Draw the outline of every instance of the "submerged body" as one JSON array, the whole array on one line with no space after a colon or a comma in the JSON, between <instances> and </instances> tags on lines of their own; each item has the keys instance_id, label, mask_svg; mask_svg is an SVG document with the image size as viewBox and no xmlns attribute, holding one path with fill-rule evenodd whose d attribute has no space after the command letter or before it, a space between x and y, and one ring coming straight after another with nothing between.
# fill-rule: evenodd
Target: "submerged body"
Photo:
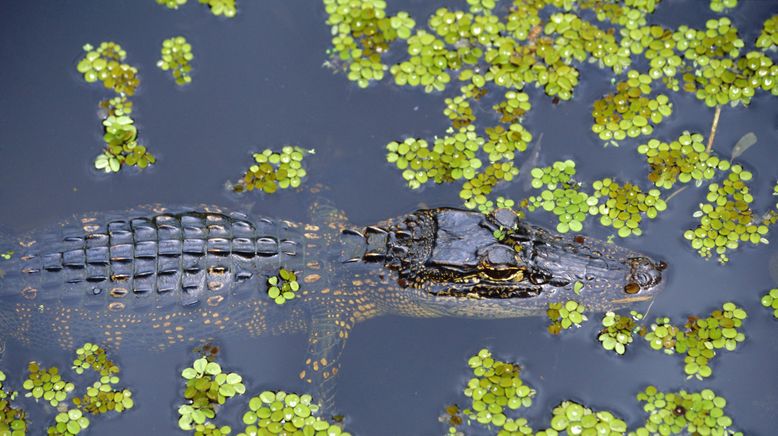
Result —
<instances>
[{"instance_id":1,"label":"submerged body","mask_svg":"<svg viewBox=\"0 0 778 436\"><path fill-rule=\"evenodd\" d=\"M660 289L662 264L617 246L583 238L562 237L523 222L510 211L500 210L490 215L452 209L424 210L362 229L349 229L341 212L329 206L316 205L309 225L247 216L217 208L177 209L157 208L84 216L51 229L14 240L12 260L0 262L0 332L33 347L53 343L70 350L83 341L94 341L115 349L129 345L159 349L177 343L200 343L233 332L251 335L309 332L309 352L301 378L316 385L325 404L332 396L332 381L338 370L338 357L354 324L385 313L421 317L452 316L491 318L542 315L549 303L577 299L594 310L603 311L651 298ZM302 284L297 298L280 307L267 296L267 278L282 268L295 271Z\"/></svg>"}]
</instances>

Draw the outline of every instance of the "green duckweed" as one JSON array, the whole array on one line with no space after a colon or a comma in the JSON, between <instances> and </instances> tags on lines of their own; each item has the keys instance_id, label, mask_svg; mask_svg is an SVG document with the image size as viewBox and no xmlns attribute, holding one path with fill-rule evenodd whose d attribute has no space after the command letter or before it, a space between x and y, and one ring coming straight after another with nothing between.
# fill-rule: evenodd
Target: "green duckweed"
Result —
<instances>
[{"instance_id":1,"label":"green duckweed","mask_svg":"<svg viewBox=\"0 0 778 436\"><path fill-rule=\"evenodd\" d=\"M126 57L126 52L117 44L113 42L103 42L96 48L90 44L84 44L83 49L86 53L78 63L76 68L83 76L84 80L88 83L100 81L106 89L112 90L118 94L132 96L139 84L138 72L136 68L128 64L123 63Z\"/></svg>"},{"instance_id":2,"label":"green duckweed","mask_svg":"<svg viewBox=\"0 0 778 436\"><path fill-rule=\"evenodd\" d=\"M508 417L507 414L520 408L530 407L536 392L531 386L524 383L520 376L521 369L518 364L495 360L488 349L483 349L469 358L468 365L471 369L473 376L468 382L463 394L470 399L469 407L461 411L452 409L447 412L456 412L449 421L454 426L450 428L456 431L454 427L464 420L477 422L483 425L493 426L504 429L506 425L511 429L526 428L526 420Z\"/></svg>"},{"instance_id":3,"label":"green duckweed","mask_svg":"<svg viewBox=\"0 0 778 436\"><path fill-rule=\"evenodd\" d=\"M473 179L465 182L459 194L464 201L466 207L472 209L477 208L486 213L494 208L493 204L487 197L496 185L503 181L510 181L517 175L519 170L513 166L512 162L503 162L501 163L494 163L486 167L483 172L478 173Z\"/></svg>"},{"instance_id":4,"label":"green duckweed","mask_svg":"<svg viewBox=\"0 0 778 436\"><path fill-rule=\"evenodd\" d=\"M188 0L156 0L157 4L163 5L164 6L170 9L177 9L181 6L185 5L186 4Z\"/></svg>"},{"instance_id":5,"label":"green duckweed","mask_svg":"<svg viewBox=\"0 0 778 436\"><path fill-rule=\"evenodd\" d=\"M614 436L626 434L627 428L626 422L618 418L608 411L594 411L578 403L571 401L564 401L553 409L553 415L550 422L550 428L536 433L536 436L556 436L560 433L565 432L569 435L580 434L585 435L589 434L594 435L610 435Z\"/></svg>"},{"instance_id":6,"label":"green duckweed","mask_svg":"<svg viewBox=\"0 0 778 436\"><path fill-rule=\"evenodd\" d=\"M133 95L139 83L136 68L124 63L126 52L115 42L102 42L96 50L91 44L84 45L85 56L77 63L77 69L89 84L100 80L104 87L118 93L115 97L101 101L99 106L104 112L102 124L104 131L103 139L105 144L103 151L95 158L94 167L107 173L116 173L124 166L133 166L143 169L156 162L155 157L142 145L137 143L137 130L131 117L132 103L127 97Z\"/></svg>"},{"instance_id":7,"label":"green duckweed","mask_svg":"<svg viewBox=\"0 0 778 436\"><path fill-rule=\"evenodd\" d=\"M763 295L760 301L763 306L769 309L773 309L773 316L778 320L778 288L774 288L767 293Z\"/></svg>"},{"instance_id":8,"label":"green duckweed","mask_svg":"<svg viewBox=\"0 0 778 436\"><path fill-rule=\"evenodd\" d=\"M766 235L769 229L767 224L760 222L759 218L749 206L754 200L747 183L752 177L752 173L746 170L739 163L730 167L726 178L720 183L713 183L709 185L705 203L701 203L698 209L692 216L700 221L696 228L685 231L684 236L703 258L710 258L714 253L722 264L728 262L727 251L737 249L741 243L749 243L754 245L767 243Z\"/></svg>"},{"instance_id":9,"label":"green duckweed","mask_svg":"<svg viewBox=\"0 0 778 436\"><path fill-rule=\"evenodd\" d=\"M225 373L217 362L202 357L195 360L191 367L185 368L180 375L186 380L184 395L186 402L178 408L179 417L178 424L180 429L197 431L197 426L203 426L200 431L215 434L223 430L213 425L208 425L207 421L215 418L218 408L228 399L245 393L245 386L242 382L242 377L236 373Z\"/></svg>"},{"instance_id":10,"label":"green duckweed","mask_svg":"<svg viewBox=\"0 0 778 436\"><path fill-rule=\"evenodd\" d=\"M532 168L531 173L532 178L531 184L534 189L546 188L539 195L530 197L522 204L531 212L541 208L556 215L558 219L556 230L560 233L566 233L570 231L579 232L583 229L583 224L588 215L599 213L596 207L597 199L581 191L580 186L573 178L576 172L574 160L556 161L551 166L540 168Z\"/></svg>"},{"instance_id":11,"label":"green duckweed","mask_svg":"<svg viewBox=\"0 0 778 436\"><path fill-rule=\"evenodd\" d=\"M255 190L264 192L268 194L273 194L279 189L297 188L302 184L302 180L306 177L307 172L303 165L303 161L306 155L314 154L315 150L307 150L297 146L283 146L280 152L275 152L269 149L253 154L254 162L245 173L242 179L232 185L232 190L236 192L254 191Z\"/></svg>"},{"instance_id":12,"label":"green duckweed","mask_svg":"<svg viewBox=\"0 0 778 436\"><path fill-rule=\"evenodd\" d=\"M673 187L676 182L687 183L693 180L699 186L704 181L710 180L716 175L717 171L727 171L730 167L730 163L706 152L706 148L703 142L704 138L701 134L684 131L677 139L669 143L663 142L657 139L652 139L638 147L638 152L644 155L651 168L648 179L658 187L669 189Z\"/></svg>"},{"instance_id":13,"label":"green duckweed","mask_svg":"<svg viewBox=\"0 0 778 436\"><path fill-rule=\"evenodd\" d=\"M558 335L562 330L566 330L575 327L580 327L584 321L588 320L585 314L586 306L576 301L569 300L563 303L549 303L546 313L551 323L547 328L548 332L554 335Z\"/></svg>"},{"instance_id":14,"label":"green duckweed","mask_svg":"<svg viewBox=\"0 0 778 436\"><path fill-rule=\"evenodd\" d=\"M666 393L659 391L655 386L648 386L645 390L637 394L636 399L644 404L642 409L650 415L643 425L628 434L632 436L646 436L658 434L666 435L687 434L708 434L742 436L742 432L737 432L731 428L733 420L723 412L728 402L709 388L698 392L688 392L684 390Z\"/></svg>"},{"instance_id":15,"label":"green duckweed","mask_svg":"<svg viewBox=\"0 0 778 436\"><path fill-rule=\"evenodd\" d=\"M73 371L78 374L82 374L87 370L92 370L98 373L102 376L116 376L120 371L119 367L113 361L109 359L104 348L92 343L85 343L76 350L76 357L73 362Z\"/></svg>"},{"instance_id":16,"label":"green duckweed","mask_svg":"<svg viewBox=\"0 0 778 436\"><path fill-rule=\"evenodd\" d=\"M634 70L630 70L627 74L628 79L617 84L615 93L606 95L603 99L595 101L592 112L593 121L592 130L604 141L611 141L616 143L627 138L632 138L653 133L654 127L672 114L672 104L667 96L663 94L651 99L647 97L651 92L650 84L653 78L646 74L640 74Z\"/></svg>"},{"instance_id":17,"label":"green duckweed","mask_svg":"<svg viewBox=\"0 0 778 436\"><path fill-rule=\"evenodd\" d=\"M164 71L170 71L177 85L183 85L191 83L191 67L190 63L194 57L191 46L182 35L163 40L161 51L161 59L157 62L157 66Z\"/></svg>"},{"instance_id":18,"label":"green duckweed","mask_svg":"<svg viewBox=\"0 0 778 436\"><path fill-rule=\"evenodd\" d=\"M207 5L210 9L211 13L216 16L223 16L229 18L233 17L237 14L237 10L235 0L198 0L200 4Z\"/></svg>"},{"instance_id":19,"label":"green duckweed","mask_svg":"<svg viewBox=\"0 0 778 436\"><path fill-rule=\"evenodd\" d=\"M5 260L10 260L13 256L15 252L14 250L7 250L7 251L0 253L0 259Z\"/></svg>"},{"instance_id":20,"label":"green duckweed","mask_svg":"<svg viewBox=\"0 0 778 436\"><path fill-rule=\"evenodd\" d=\"M58 413L55 417L55 424L49 428L47 434L51 436L57 436L76 435L87 429L90 423L89 419L78 409L70 409L66 411Z\"/></svg>"},{"instance_id":21,"label":"green duckweed","mask_svg":"<svg viewBox=\"0 0 778 436\"><path fill-rule=\"evenodd\" d=\"M21 408L17 408L11 405L11 401L16 397L16 393L7 391L3 385L6 379L6 375L0 370L0 434L10 436L23 436L27 433L28 424L25 411Z\"/></svg>"},{"instance_id":22,"label":"green duckweed","mask_svg":"<svg viewBox=\"0 0 778 436\"><path fill-rule=\"evenodd\" d=\"M737 5L738 0L710 0L710 9L715 12L720 13L724 12L725 10L735 8Z\"/></svg>"},{"instance_id":23,"label":"green duckweed","mask_svg":"<svg viewBox=\"0 0 778 436\"><path fill-rule=\"evenodd\" d=\"M599 199L598 208L601 225L608 227L612 227L617 230L617 234L621 237L627 237L631 235L640 236L642 232L640 225L644 216L653 219L667 207L665 202L661 197L660 190L652 189L645 193L639 187L630 183L621 184L608 178L593 182L592 186L594 190L593 196Z\"/></svg>"},{"instance_id":24,"label":"green duckweed","mask_svg":"<svg viewBox=\"0 0 778 436\"><path fill-rule=\"evenodd\" d=\"M740 343L745 340L745 334L739 330L742 326L742 321L747 318L746 311L730 302L723 304L721 309L712 311L708 317L704 318L690 317L681 329L671 324L669 318L658 318L650 327L644 338L653 350L661 350L668 354L684 354L684 371L688 378L694 377L701 380L710 376L712 371L709 361L715 357L718 350L734 351Z\"/></svg>"},{"instance_id":25,"label":"green duckweed","mask_svg":"<svg viewBox=\"0 0 778 436\"><path fill-rule=\"evenodd\" d=\"M764 22L762 29L755 45L759 48L764 50L768 49L775 50L778 45L778 15L773 15Z\"/></svg>"},{"instance_id":26,"label":"green duckweed","mask_svg":"<svg viewBox=\"0 0 778 436\"><path fill-rule=\"evenodd\" d=\"M319 406L312 401L312 397L307 394L300 395L283 391L263 391L262 393L249 399L248 410L244 413L242 420L246 427L238 436L252 436L270 434L284 434L349 436L351 434L344 431L341 424L331 423L319 416Z\"/></svg>"},{"instance_id":27,"label":"green duckweed","mask_svg":"<svg viewBox=\"0 0 778 436\"><path fill-rule=\"evenodd\" d=\"M58 367L42 368L38 362L33 361L28 364L28 378L23 382L23 387L27 392L24 396L34 398L36 402L41 399L49 403L53 407L57 407L59 403L65 401L70 393L75 389L75 385L62 379Z\"/></svg>"},{"instance_id":28,"label":"green duckweed","mask_svg":"<svg viewBox=\"0 0 778 436\"><path fill-rule=\"evenodd\" d=\"M604 349L621 355L625 353L627 348L633 341L633 335L642 329L635 322L641 320L643 316L635 311L631 311L629 316L622 315L609 311L604 316L601 322L603 329L599 332L598 339Z\"/></svg>"},{"instance_id":29,"label":"green duckweed","mask_svg":"<svg viewBox=\"0 0 778 436\"><path fill-rule=\"evenodd\" d=\"M281 305L285 304L286 302L295 298L300 289L300 284L297 280L296 272L282 268L281 268L276 276L268 277L267 282L268 289L267 291L268 297L272 299L276 304Z\"/></svg>"}]
</instances>

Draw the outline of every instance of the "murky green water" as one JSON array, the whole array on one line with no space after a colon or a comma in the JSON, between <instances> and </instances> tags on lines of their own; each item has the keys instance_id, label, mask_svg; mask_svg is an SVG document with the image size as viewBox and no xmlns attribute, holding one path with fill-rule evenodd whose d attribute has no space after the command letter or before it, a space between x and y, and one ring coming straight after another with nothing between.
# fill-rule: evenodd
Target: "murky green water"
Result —
<instances>
[{"instance_id":1,"label":"murky green water","mask_svg":"<svg viewBox=\"0 0 778 436\"><path fill-rule=\"evenodd\" d=\"M239 210L305 222L310 194L287 191L271 196L249 195L237 197L226 192L224 182L237 178L250 160L249 152L291 143L318 150L308 161L308 184L321 183L331 187L327 196L347 213L352 224L365 225L424 206L459 206L458 186L439 186L411 192L385 160L385 143L407 136L431 137L444 131L449 121L441 115L445 95L430 95L384 83L362 90L323 66L330 38L322 5L314 1L241 1L239 15L231 20L217 19L195 4L172 13L149 0L2 3L0 14L0 223L16 232L40 228L85 211L127 209L140 204L219 204ZM682 238L682 230L692 226L691 214L703 198L702 190L688 189L673 199L667 212L645 226L645 236L618 242L669 262L667 289L654 302L648 318L661 314L679 321L692 314L705 314L730 299L747 309L746 341L735 353L722 352L714 361L714 376L704 382L684 379L681 361L637 345L621 360L605 353L596 342L598 322L590 322L574 333L553 338L545 332L546 320L538 318L500 320L377 318L356 326L344 352L336 402L353 433L370 435L441 434L446 428L436 420L446 404L465 401L460 392L467 375L466 358L485 345L502 358L516 360L524 366L523 378L539 391L534 404L526 413L535 428L545 425L553 407L564 399L574 399L593 408L613 410L634 427L644 416L633 396L650 383L667 390L712 388L729 399L728 413L746 434L771 435L778 424L778 377L774 363L778 355L778 323L759 304L759 296L777 283L767 268L775 254L774 244L738 250L727 267L699 259ZM136 121L143 139L159 157L159 164L142 174L101 175L90 168L101 143L96 104L106 93L84 83L74 68L84 42L118 41L128 53L128 62L139 67L142 83L134 100ZM641 181L646 170L632 147L606 148L590 133L591 102L609 91L609 75L584 65L574 101L554 105L536 89L529 91L534 105L523 125L537 136L543 132L542 163L574 158L582 180L613 176L625 180ZM123 365L123 382L136 390L136 408L114 419L93 419L92 434L175 434L180 385L178 375L192 355L184 346L160 353L122 352L115 356ZM725 156L742 135L752 130L760 141L741 159L756 177L752 185L757 209L764 210L775 201L770 195L776 176L778 106L773 98L759 93L749 107L723 110L715 145ZM297 377L305 351L306 335L223 339L223 363L242 373L252 394L264 389L304 390ZM162 39L184 33L196 52L192 84L179 90L165 72L155 68ZM708 132L713 113L687 94L673 94L674 115L656 129L654 136L669 138L686 129ZM705 2L665 0L651 19L659 24L701 26L714 15ZM67 367L69 357L56 350L31 350L9 341L1 367L20 386L24 366L31 358ZM746 1L730 14L744 41L754 40L765 18L778 12L773 1ZM436 2L390 2L389 10L409 10L416 17L426 17L439 6ZM27 402L37 434L52 411ZM220 413L220 419L237 423L244 405L237 400ZM527 195L516 182L500 193L518 199ZM610 232L591 223L585 233L604 239ZM551 227L551 215L533 214L530 221Z\"/></svg>"}]
</instances>

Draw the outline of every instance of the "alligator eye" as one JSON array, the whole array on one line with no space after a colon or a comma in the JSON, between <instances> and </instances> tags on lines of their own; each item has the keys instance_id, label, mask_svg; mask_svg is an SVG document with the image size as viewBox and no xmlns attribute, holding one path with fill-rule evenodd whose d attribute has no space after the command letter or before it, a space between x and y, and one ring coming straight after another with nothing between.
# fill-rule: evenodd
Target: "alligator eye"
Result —
<instances>
[{"instance_id":1,"label":"alligator eye","mask_svg":"<svg viewBox=\"0 0 778 436\"><path fill-rule=\"evenodd\" d=\"M640 291L640 287L637 283L631 282L624 286L624 292L628 294L635 294L639 292Z\"/></svg>"}]
</instances>

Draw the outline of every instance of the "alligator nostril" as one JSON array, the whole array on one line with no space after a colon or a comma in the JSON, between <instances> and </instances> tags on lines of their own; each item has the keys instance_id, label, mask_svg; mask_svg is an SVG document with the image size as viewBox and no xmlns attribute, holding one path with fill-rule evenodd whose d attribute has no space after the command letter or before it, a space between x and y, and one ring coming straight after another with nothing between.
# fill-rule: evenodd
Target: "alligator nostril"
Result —
<instances>
[{"instance_id":1,"label":"alligator nostril","mask_svg":"<svg viewBox=\"0 0 778 436\"><path fill-rule=\"evenodd\" d=\"M659 271L661 271L665 270L668 266L667 262L661 261L654 267Z\"/></svg>"}]
</instances>

